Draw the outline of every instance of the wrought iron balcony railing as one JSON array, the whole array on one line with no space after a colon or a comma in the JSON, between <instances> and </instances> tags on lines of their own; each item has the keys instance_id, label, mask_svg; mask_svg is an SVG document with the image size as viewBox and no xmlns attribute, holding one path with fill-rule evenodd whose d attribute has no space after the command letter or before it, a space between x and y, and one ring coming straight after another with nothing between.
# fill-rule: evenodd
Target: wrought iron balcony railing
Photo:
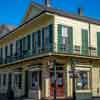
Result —
<instances>
[{"instance_id":1,"label":"wrought iron balcony railing","mask_svg":"<svg viewBox=\"0 0 100 100\"><path fill-rule=\"evenodd\" d=\"M19 60L34 56L35 56L46 53L51 52L61 53L72 54L76 55L91 56L97 56L96 50L97 52L96 48L94 49L92 48L84 49L79 46L74 46L73 48L71 47L66 47L68 46L65 47L61 45L60 46L57 50L58 51L54 51L56 46L55 44L51 44L51 45L46 46L48 47L40 48L33 48L29 50L25 50L21 52L18 52L18 51L13 54L12 56L8 56L5 58L0 57L0 64L7 64L15 62Z\"/></svg>"}]
</instances>

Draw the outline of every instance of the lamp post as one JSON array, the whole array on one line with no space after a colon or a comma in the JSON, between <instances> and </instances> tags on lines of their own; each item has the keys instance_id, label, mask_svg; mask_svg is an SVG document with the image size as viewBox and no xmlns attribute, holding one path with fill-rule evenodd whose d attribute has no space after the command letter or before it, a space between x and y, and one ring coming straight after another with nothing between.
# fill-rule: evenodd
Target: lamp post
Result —
<instances>
[{"instance_id":1,"label":"lamp post","mask_svg":"<svg viewBox=\"0 0 100 100\"><path fill-rule=\"evenodd\" d=\"M56 100L56 60L53 60L53 66L54 78L54 100Z\"/></svg>"},{"instance_id":2,"label":"lamp post","mask_svg":"<svg viewBox=\"0 0 100 100\"><path fill-rule=\"evenodd\" d=\"M76 100L76 90L75 86L76 86L75 80L76 76L75 70L73 62L72 61L71 68L71 69L73 73L72 81L73 83L73 100Z\"/></svg>"},{"instance_id":3,"label":"lamp post","mask_svg":"<svg viewBox=\"0 0 100 100\"><path fill-rule=\"evenodd\" d=\"M77 76L77 72L75 70L75 60L73 59L71 59L71 71L69 71L70 77L71 79L72 77L73 86L72 84L73 90L73 100L76 100L76 86L75 79Z\"/></svg>"}]
</instances>

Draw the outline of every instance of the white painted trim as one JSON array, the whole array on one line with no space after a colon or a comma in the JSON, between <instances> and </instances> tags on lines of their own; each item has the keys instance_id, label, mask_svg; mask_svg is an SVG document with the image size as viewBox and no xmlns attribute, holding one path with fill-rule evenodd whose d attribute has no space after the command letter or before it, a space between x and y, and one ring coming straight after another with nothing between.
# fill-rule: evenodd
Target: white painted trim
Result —
<instances>
[{"instance_id":1,"label":"white painted trim","mask_svg":"<svg viewBox=\"0 0 100 100\"><path fill-rule=\"evenodd\" d=\"M90 71L90 68L88 68L77 67L74 69L78 70L83 71Z\"/></svg>"},{"instance_id":2,"label":"white painted trim","mask_svg":"<svg viewBox=\"0 0 100 100\"><path fill-rule=\"evenodd\" d=\"M40 68L35 68L37 67L29 69L30 72L35 71L40 71Z\"/></svg>"},{"instance_id":3,"label":"white painted trim","mask_svg":"<svg viewBox=\"0 0 100 100\"><path fill-rule=\"evenodd\" d=\"M75 64L76 67L84 67L88 68L86 67L91 68L93 66L91 65L87 64L89 65L79 64Z\"/></svg>"},{"instance_id":4,"label":"white painted trim","mask_svg":"<svg viewBox=\"0 0 100 100\"><path fill-rule=\"evenodd\" d=\"M76 93L86 93L91 92L90 88L89 90L76 90Z\"/></svg>"}]
</instances>

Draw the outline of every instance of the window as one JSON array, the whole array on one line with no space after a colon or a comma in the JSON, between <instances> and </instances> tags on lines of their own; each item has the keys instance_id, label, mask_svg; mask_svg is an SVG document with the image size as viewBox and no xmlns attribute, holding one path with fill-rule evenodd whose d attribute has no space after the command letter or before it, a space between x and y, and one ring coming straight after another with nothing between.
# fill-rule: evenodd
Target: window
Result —
<instances>
[{"instance_id":1,"label":"window","mask_svg":"<svg viewBox=\"0 0 100 100\"><path fill-rule=\"evenodd\" d=\"M78 71L78 78L76 78L76 89L79 90L88 90L90 87L90 72L88 71Z\"/></svg>"},{"instance_id":2,"label":"window","mask_svg":"<svg viewBox=\"0 0 100 100\"><path fill-rule=\"evenodd\" d=\"M16 56L19 56L20 52L20 40L16 40Z\"/></svg>"},{"instance_id":3,"label":"window","mask_svg":"<svg viewBox=\"0 0 100 100\"><path fill-rule=\"evenodd\" d=\"M42 50L44 50L45 43L44 36L44 28L42 28Z\"/></svg>"},{"instance_id":4,"label":"window","mask_svg":"<svg viewBox=\"0 0 100 100\"><path fill-rule=\"evenodd\" d=\"M13 56L13 44L11 42L10 47L10 56Z\"/></svg>"},{"instance_id":5,"label":"window","mask_svg":"<svg viewBox=\"0 0 100 100\"><path fill-rule=\"evenodd\" d=\"M59 50L63 51L61 50L65 51L72 52L73 46L73 31L72 27L70 27L62 25L58 25L58 50Z\"/></svg>"},{"instance_id":6,"label":"window","mask_svg":"<svg viewBox=\"0 0 100 100\"><path fill-rule=\"evenodd\" d=\"M20 73L16 73L15 76L14 80L15 86L19 88L20 90L22 87L22 74Z\"/></svg>"},{"instance_id":7,"label":"window","mask_svg":"<svg viewBox=\"0 0 100 100\"><path fill-rule=\"evenodd\" d=\"M66 49L68 45L68 28L64 26L62 28L62 48Z\"/></svg>"},{"instance_id":8,"label":"window","mask_svg":"<svg viewBox=\"0 0 100 100\"><path fill-rule=\"evenodd\" d=\"M6 78L7 78L5 73L4 75L3 73L3 86L7 85L6 84Z\"/></svg>"},{"instance_id":9,"label":"window","mask_svg":"<svg viewBox=\"0 0 100 100\"><path fill-rule=\"evenodd\" d=\"M38 31L38 46L40 49L41 45L41 31Z\"/></svg>"},{"instance_id":10,"label":"window","mask_svg":"<svg viewBox=\"0 0 100 100\"><path fill-rule=\"evenodd\" d=\"M5 57L9 56L8 55L8 46L5 46Z\"/></svg>"},{"instance_id":11,"label":"window","mask_svg":"<svg viewBox=\"0 0 100 100\"><path fill-rule=\"evenodd\" d=\"M57 84L58 82L58 87L62 87L63 85L63 73L61 72L59 72L57 73L58 77L57 75L58 79L57 82L58 80Z\"/></svg>"},{"instance_id":12,"label":"window","mask_svg":"<svg viewBox=\"0 0 100 100\"><path fill-rule=\"evenodd\" d=\"M38 80L39 82L38 76L38 72L32 72L32 86L31 84L32 89L37 89L39 85Z\"/></svg>"},{"instance_id":13,"label":"window","mask_svg":"<svg viewBox=\"0 0 100 100\"><path fill-rule=\"evenodd\" d=\"M0 49L0 56L2 59L3 54L2 56L3 52L2 48L0 48Z\"/></svg>"},{"instance_id":14,"label":"window","mask_svg":"<svg viewBox=\"0 0 100 100\"><path fill-rule=\"evenodd\" d=\"M42 40L44 41L42 42L42 46L44 46L44 48L50 50L53 45L53 25L52 24L48 25L47 27L43 28L43 30L42 30ZM43 43L45 43L43 44ZM44 40L43 39L44 39Z\"/></svg>"},{"instance_id":15,"label":"window","mask_svg":"<svg viewBox=\"0 0 100 100\"><path fill-rule=\"evenodd\" d=\"M33 31L32 36L32 49L33 53L35 53L36 41L36 35Z\"/></svg>"},{"instance_id":16,"label":"window","mask_svg":"<svg viewBox=\"0 0 100 100\"><path fill-rule=\"evenodd\" d=\"M28 50L32 49L31 48L31 35L28 35L27 38L27 42Z\"/></svg>"},{"instance_id":17,"label":"window","mask_svg":"<svg viewBox=\"0 0 100 100\"><path fill-rule=\"evenodd\" d=\"M0 63L2 63L3 57L3 50L4 49L0 48Z\"/></svg>"},{"instance_id":18,"label":"window","mask_svg":"<svg viewBox=\"0 0 100 100\"><path fill-rule=\"evenodd\" d=\"M22 53L22 39L19 40L20 44L20 56Z\"/></svg>"},{"instance_id":19,"label":"window","mask_svg":"<svg viewBox=\"0 0 100 100\"><path fill-rule=\"evenodd\" d=\"M48 39L47 37L48 41L47 39L48 43L49 48L48 46L49 50L52 50L53 46L53 25L51 24L49 25L48 26L48 37L47 35Z\"/></svg>"},{"instance_id":20,"label":"window","mask_svg":"<svg viewBox=\"0 0 100 100\"><path fill-rule=\"evenodd\" d=\"M22 40L22 50L24 54L28 49L27 44L27 37L23 37Z\"/></svg>"}]
</instances>

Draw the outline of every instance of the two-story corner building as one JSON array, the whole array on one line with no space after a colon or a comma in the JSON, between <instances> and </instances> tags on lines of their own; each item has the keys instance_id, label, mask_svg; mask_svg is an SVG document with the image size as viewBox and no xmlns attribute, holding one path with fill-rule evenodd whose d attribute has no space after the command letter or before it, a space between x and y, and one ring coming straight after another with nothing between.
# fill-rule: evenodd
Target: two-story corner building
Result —
<instances>
[{"instance_id":1,"label":"two-story corner building","mask_svg":"<svg viewBox=\"0 0 100 100\"><path fill-rule=\"evenodd\" d=\"M64 100L74 96L72 94L73 90L73 82L71 77L70 79L70 72L73 65L76 73L77 71L77 76L75 80L75 84L77 100L81 100L82 99L86 100L93 97L100 97L100 20L95 20L81 15L75 15L63 12L56 9L51 8L50 5L40 5L33 2L30 6L24 20L21 25L12 31L5 35L0 38L0 93L7 93L8 90L11 89L14 91L14 97L23 97L28 99L36 100L38 99L49 100L53 99L54 83L54 73L52 61L56 59L56 95L58 100Z\"/></svg>"}]
</instances>

